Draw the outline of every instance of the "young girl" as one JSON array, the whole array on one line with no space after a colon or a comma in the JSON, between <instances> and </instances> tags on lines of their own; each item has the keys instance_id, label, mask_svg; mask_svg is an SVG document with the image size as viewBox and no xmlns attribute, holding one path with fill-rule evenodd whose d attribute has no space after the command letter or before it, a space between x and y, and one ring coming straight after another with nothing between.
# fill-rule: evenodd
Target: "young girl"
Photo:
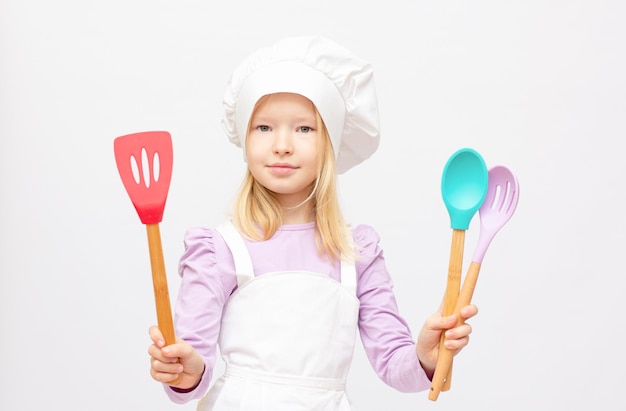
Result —
<instances>
[{"instance_id":1,"label":"young girl","mask_svg":"<svg viewBox=\"0 0 626 411\"><path fill-rule=\"evenodd\" d=\"M377 233L366 224L349 228L342 215L337 197L337 176L372 155L378 145L379 133L377 104L371 67L339 45L321 37L297 37L283 40L250 56L234 71L225 96L224 128L232 142L242 147L248 170L236 199L232 219L216 228L192 228L185 234L185 252L180 261L181 284L176 306L177 343L165 347L160 329L150 328L151 376L163 384L171 401L182 403L202 397L197 410L265 410L270 411L351 410L345 387L357 331L373 368L384 382L402 392L413 392L428 389L436 363L441 333L446 330L446 347L459 352L468 342L471 327L467 324L454 328L457 318L434 314L426 320L415 342L398 310ZM218 348L226 364L225 373L210 387ZM475 315L477 308L473 304L460 311L465 320Z\"/></svg>"}]
</instances>

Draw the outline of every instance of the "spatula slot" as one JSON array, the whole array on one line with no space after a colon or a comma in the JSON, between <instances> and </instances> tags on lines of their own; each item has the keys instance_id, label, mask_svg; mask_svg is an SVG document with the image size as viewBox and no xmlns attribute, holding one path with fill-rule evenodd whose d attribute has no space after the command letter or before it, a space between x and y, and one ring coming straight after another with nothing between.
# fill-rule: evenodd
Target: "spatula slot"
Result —
<instances>
[{"instance_id":1,"label":"spatula slot","mask_svg":"<svg viewBox=\"0 0 626 411\"><path fill-rule=\"evenodd\" d=\"M149 188L152 183L156 183L159 181L160 173L160 160L158 152L155 152L152 159L148 158L148 153L146 149L142 147L141 154L141 163L138 162L134 155L130 155L130 164L133 177L136 184L140 184L142 181L146 188Z\"/></svg>"}]
</instances>

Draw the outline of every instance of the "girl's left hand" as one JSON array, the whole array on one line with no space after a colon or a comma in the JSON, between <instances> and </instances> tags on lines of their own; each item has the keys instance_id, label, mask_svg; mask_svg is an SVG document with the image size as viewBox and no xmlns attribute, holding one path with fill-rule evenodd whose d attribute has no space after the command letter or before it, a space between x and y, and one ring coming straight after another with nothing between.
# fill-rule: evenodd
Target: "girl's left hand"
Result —
<instances>
[{"instance_id":1,"label":"girl's left hand","mask_svg":"<svg viewBox=\"0 0 626 411\"><path fill-rule=\"evenodd\" d=\"M422 366L429 378L432 379L437 363L439 347L442 332L445 332L445 347L454 351L454 355L458 354L469 342L469 336L472 331L471 325L465 323L455 328L457 321L456 315L442 317L442 306L440 309L426 320L417 338L416 352ZM465 320L470 319L478 313L478 308L474 305L469 305L462 308L460 312L461 317Z\"/></svg>"}]
</instances>

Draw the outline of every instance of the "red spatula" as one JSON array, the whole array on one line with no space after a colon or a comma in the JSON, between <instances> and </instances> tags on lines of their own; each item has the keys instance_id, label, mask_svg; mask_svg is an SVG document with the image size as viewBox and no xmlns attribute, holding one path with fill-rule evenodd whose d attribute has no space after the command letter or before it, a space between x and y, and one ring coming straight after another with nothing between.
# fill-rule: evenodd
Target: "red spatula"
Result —
<instances>
[{"instance_id":1,"label":"red spatula","mask_svg":"<svg viewBox=\"0 0 626 411\"><path fill-rule=\"evenodd\" d=\"M163 214L171 178L173 158L171 136L167 131L147 131L117 137L114 141L114 149L117 166L121 179L142 223L146 225L148 240L153 283L158 325L163 335L166 346L175 343L175 335L172 318L168 288L159 227Z\"/></svg>"}]
</instances>

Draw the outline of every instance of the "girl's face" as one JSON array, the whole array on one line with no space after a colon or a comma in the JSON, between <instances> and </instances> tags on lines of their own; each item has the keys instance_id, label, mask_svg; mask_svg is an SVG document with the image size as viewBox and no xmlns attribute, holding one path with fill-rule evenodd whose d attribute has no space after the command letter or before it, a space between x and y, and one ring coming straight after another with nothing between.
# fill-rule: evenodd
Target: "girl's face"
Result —
<instances>
[{"instance_id":1,"label":"girl's face","mask_svg":"<svg viewBox=\"0 0 626 411\"><path fill-rule=\"evenodd\" d=\"M251 117L249 132L246 143L246 152L248 167L254 178L262 185L274 193L283 206L293 206L299 204L307 198L317 177L318 139L319 138L314 107L312 102L299 94L287 93L276 93L265 97L259 104Z\"/></svg>"}]
</instances>

